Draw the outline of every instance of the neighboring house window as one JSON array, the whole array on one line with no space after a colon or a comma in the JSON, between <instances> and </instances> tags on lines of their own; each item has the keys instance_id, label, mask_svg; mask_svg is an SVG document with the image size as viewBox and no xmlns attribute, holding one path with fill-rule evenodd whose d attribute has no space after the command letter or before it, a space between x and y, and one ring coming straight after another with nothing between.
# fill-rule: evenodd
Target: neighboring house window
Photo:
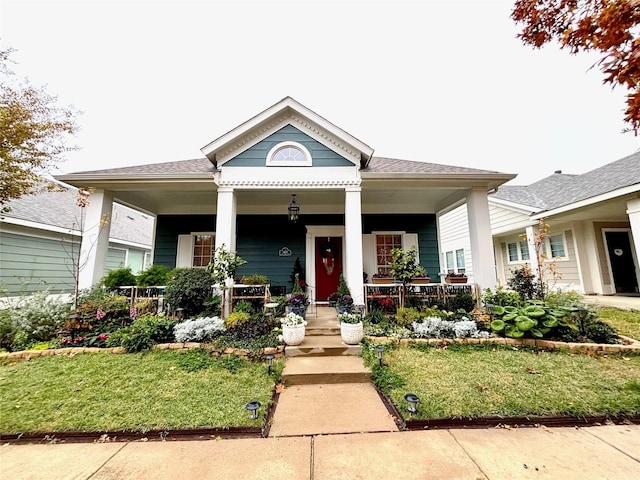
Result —
<instances>
[{"instance_id":1,"label":"neighboring house window","mask_svg":"<svg viewBox=\"0 0 640 480\"><path fill-rule=\"evenodd\" d=\"M390 264L392 260L391 251L394 248L398 248L402 249L402 234L378 234L376 237L376 265L378 274L390 274Z\"/></svg>"},{"instance_id":2,"label":"neighboring house window","mask_svg":"<svg viewBox=\"0 0 640 480\"><path fill-rule=\"evenodd\" d=\"M148 269L151 265L151 254L150 252L146 252L144 253L144 257L143 270L144 270Z\"/></svg>"},{"instance_id":3,"label":"neighboring house window","mask_svg":"<svg viewBox=\"0 0 640 480\"><path fill-rule=\"evenodd\" d=\"M519 262L526 261L530 260L528 245L526 240L524 241L513 242L507 244L507 250L509 262L513 262L514 263Z\"/></svg>"},{"instance_id":4,"label":"neighboring house window","mask_svg":"<svg viewBox=\"0 0 640 480\"><path fill-rule=\"evenodd\" d=\"M464 249L457 249L459 250L445 252L446 269L447 273L465 273L465 258Z\"/></svg>"},{"instance_id":5,"label":"neighboring house window","mask_svg":"<svg viewBox=\"0 0 640 480\"><path fill-rule=\"evenodd\" d=\"M457 250L456 251L456 267L457 273L465 273L465 260L464 249L459 249Z\"/></svg>"},{"instance_id":6,"label":"neighboring house window","mask_svg":"<svg viewBox=\"0 0 640 480\"><path fill-rule=\"evenodd\" d=\"M565 244L564 234L556 234L545 237L542 247L542 252L550 259L557 259L555 258L565 259L567 258ZM546 252L550 252L550 258L548 253Z\"/></svg>"},{"instance_id":7,"label":"neighboring house window","mask_svg":"<svg viewBox=\"0 0 640 480\"><path fill-rule=\"evenodd\" d=\"M283 142L276 145L268 152L266 159L266 166L312 166L312 158L310 152L300 143L288 141L290 142Z\"/></svg>"},{"instance_id":8,"label":"neighboring house window","mask_svg":"<svg viewBox=\"0 0 640 480\"><path fill-rule=\"evenodd\" d=\"M206 267L213 259L215 251L215 235L213 234L201 233L203 234L194 234L193 245L193 259L192 263L193 267Z\"/></svg>"}]
</instances>

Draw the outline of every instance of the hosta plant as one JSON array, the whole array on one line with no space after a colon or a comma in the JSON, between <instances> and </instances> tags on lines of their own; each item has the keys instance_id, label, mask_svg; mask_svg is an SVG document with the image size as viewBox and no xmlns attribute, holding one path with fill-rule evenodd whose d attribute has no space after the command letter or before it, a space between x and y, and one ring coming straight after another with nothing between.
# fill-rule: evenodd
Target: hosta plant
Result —
<instances>
[{"instance_id":1,"label":"hosta plant","mask_svg":"<svg viewBox=\"0 0 640 480\"><path fill-rule=\"evenodd\" d=\"M490 312L492 316L491 328L494 333L511 338L517 338L528 337L541 339L550 335L554 329L560 326L577 329L571 317L571 313L575 311L575 307L549 307L541 302L530 302L523 307L492 305Z\"/></svg>"}]
</instances>

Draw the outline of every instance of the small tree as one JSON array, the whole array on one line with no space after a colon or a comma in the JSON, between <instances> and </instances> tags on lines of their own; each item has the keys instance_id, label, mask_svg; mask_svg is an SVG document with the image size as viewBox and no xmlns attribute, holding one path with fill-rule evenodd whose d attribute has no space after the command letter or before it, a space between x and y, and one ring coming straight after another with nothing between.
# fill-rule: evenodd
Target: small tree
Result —
<instances>
[{"instance_id":1,"label":"small tree","mask_svg":"<svg viewBox=\"0 0 640 480\"><path fill-rule=\"evenodd\" d=\"M218 284L222 292L223 317L227 309L226 300L226 291L228 288L227 281L234 279L237 269L248 262L238 256L236 252L229 251L224 244L216 249L213 261L207 266L207 270L211 273L214 282Z\"/></svg>"},{"instance_id":2,"label":"small tree","mask_svg":"<svg viewBox=\"0 0 640 480\"><path fill-rule=\"evenodd\" d=\"M339 296L350 295L351 295L350 289L349 288L343 275L344 274L340 274L338 287L337 288L337 292Z\"/></svg>"},{"instance_id":3,"label":"small tree","mask_svg":"<svg viewBox=\"0 0 640 480\"><path fill-rule=\"evenodd\" d=\"M549 234L550 225L546 223L544 218L539 218L537 231L534 231L532 240L537 259L536 278L536 284L532 294L538 299L543 300L549 288L549 281L553 281L554 285L562 276L557 270L557 262L545 253L545 240ZM527 233L520 235L523 239L527 240ZM547 274L550 276L550 280L544 280Z\"/></svg>"},{"instance_id":4,"label":"small tree","mask_svg":"<svg viewBox=\"0 0 640 480\"><path fill-rule=\"evenodd\" d=\"M394 279L400 280L403 285L405 285L411 281L414 277L425 276L427 271L417 262L417 257L418 253L416 247L411 247L409 250L405 251L400 248L395 248L391 250L392 260L390 264L390 272Z\"/></svg>"}]
</instances>

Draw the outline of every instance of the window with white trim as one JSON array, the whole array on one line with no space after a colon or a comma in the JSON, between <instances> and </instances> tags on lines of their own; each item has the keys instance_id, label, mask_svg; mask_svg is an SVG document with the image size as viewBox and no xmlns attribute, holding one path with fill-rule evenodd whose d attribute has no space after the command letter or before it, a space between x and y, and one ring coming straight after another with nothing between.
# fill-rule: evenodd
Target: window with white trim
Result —
<instances>
[{"instance_id":1,"label":"window with white trim","mask_svg":"<svg viewBox=\"0 0 640 480\"><path fill-rule=\"evenodd\" d=\"M559 233L561 234L550 235L544 238L544 241L542 245L542 253L545 254L546 258L550 260L555 259L567 259L565 240L564 233ZM547 253L550 252L550 255Z\"/></svg>"},{"instance_id":2,"label":"window with white trim","mask_svg":"<svg viewBox=\"0 0 640 480\"><path fill-rule=\"evenodd\" d=\"M266 159L266 166L312 166L312 158L308 149L298 142L286 141L288 142L282 142L274 146L268 153Z\"/></svg>"},{"instance_id":3,"label":"window with white trim","mask_svg":"<svg viewBox=\"0 0 640 480\"><path fill-rule=\"evenodd\" d=\"M403 249L402 242L402 234L376 234L376 272L379 274L390 274L390 265L392 260L391 250L395 248Z\"/></svg>"},{"instance_id":4,"label":"window with white trim","mask_svg":"<svg viewBox=\"0 0 640 480\"><path fill-rule=\"evenodd\" d=\"M528 244L526 240L522 240L520 241L507 243L507 253L509 262L512 263L522 262L530 260L530 256L529 251Z\"/></svg>"},{"instance_id":5,"label":"window with white trim","mask_svg":"<svg viewBox=\"0 0 640 480\"><path fill-rule=\"evenodd\" d=\"M197 234L193 234L193 248L192 267L206 267L213 259L215 252L215 234L209 233L201 233Z\"/></svg>"},{"instance_id":6,"label":"window with white trim","mask_svg":"<svg viewBox=\"0 0 640 480\"><path fill-rule=\"evenodd\" d=\"M464 249L458 249L454 251L447 251L445 254L445 265L447 273L465 273L465 254Z\"/></svg>"}]
</instances>

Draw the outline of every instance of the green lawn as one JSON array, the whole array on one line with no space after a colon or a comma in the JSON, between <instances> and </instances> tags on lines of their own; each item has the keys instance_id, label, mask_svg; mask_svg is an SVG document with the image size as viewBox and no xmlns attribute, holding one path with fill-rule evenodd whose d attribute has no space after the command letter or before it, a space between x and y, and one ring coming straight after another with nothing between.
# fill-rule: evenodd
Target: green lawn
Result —
<instances>
[{"instance_id":1,"label":"green lawn","mask_svg":"<svg viewBox=\"0 0 640 480\"><path fill-rule=\"evenodd\" d=\"M624 310L610 307L602 307L599 312L600 318L612 325L618 334L633 338L640 341L640 312Z\"/></svg>"},{"instance_id":2,"label":"green lawn","mask_svg":"<svg viewBox=\"0 0 640 480\"><path fill-rule=\"evenodd\" d=\"M36 358L30 361L5 362L0 368L0 433L77 430L82 431L144 431L154 429L173 428L261 426L274 384L273 377L267 377L265 363L244 361L236 357L215 359L200 351L159 351L137 354L115 355L104 353L78 355L72 358L60 356ZM246 403L255 399L262 403L260 419L251 421L245 409Z\"/></svg>"},{"instance_id":3,"label":"green lawn","mask_svg":"<svg viewBox=\"0 0 640 480\"><path fill-rule=\"evenodd\" d=\"M421 401L416 419L457 418L492 416L557 415L611 415L640 413L640 356L619 356L595 357L557 352L535 351L497 346L479 347L450 345L447 349L432 347L402 347L385 353L383 369L378 368L370 352L365 355L371 364L378 384L402 411L406 413L404 395L409 392L419 395Z\"/></svg>"}]
</instances>

